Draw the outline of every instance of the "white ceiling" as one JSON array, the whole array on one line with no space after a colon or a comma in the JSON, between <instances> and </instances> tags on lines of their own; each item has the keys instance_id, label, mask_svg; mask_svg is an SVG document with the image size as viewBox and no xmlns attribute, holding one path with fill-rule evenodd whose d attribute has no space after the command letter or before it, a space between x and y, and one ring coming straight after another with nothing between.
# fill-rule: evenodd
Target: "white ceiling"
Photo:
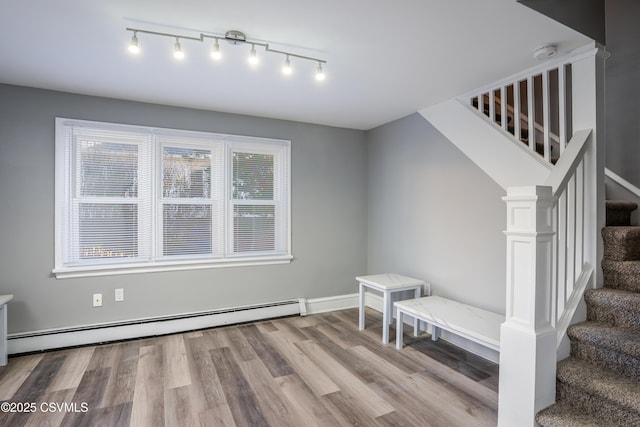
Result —
<instances>
[{"instance_id":1,"label":"white ceiling","mask_svg":"<svg viewBox=\"0 0 640 427\"><path fill-rule=\"evenodd\" d=\"M534 65L532 50L547 43L557 43L561 54L587 43L590 39L527 8L513 0L327 0L316 2L297 0L247 0L240 2L204 0L0 0L0 82L94 95L291 120L368 130ZM220 45L226 54L222 62L213 62L208 55L212 43L181 42L187 57L181 63L172 58L173 40L139 34L141 55L132 57L126 49L131 37L126 26L196 36L201 32L221 34L230 29L242 30L249 39L270 42L270 47L327 60L325 82L317 82L313 76L316 64L292 60L296 72L288 77L279 72L284 58L268 54L255 70L247 64L248 46Z\"/></svg>"}]
</instances>

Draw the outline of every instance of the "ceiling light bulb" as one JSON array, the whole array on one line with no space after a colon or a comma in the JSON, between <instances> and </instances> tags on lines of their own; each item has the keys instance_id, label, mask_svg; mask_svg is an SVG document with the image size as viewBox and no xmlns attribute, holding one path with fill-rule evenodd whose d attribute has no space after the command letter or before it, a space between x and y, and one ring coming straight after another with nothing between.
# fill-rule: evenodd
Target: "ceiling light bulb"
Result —
<instances>
[{"instance_id":1,"label":"ceiling light bulb","mask_svg":"<svg viewBox=\"0 0 640 427\"><path fill-rule=\"evenodd\" d=\"M174 46L174 56L175 58L180 60L184 58L184 52L182 51L180 43L178 39L176 39L176 42Z\"/></svg>"},{"instance_id":2,"label":"ceiling light bulb","mask_svg":"<svg viewBox=\"0 0 640 427\"><path fill-rule=\"evenodd\" d=\"M220 59L222 57L218 40L217 38L213 46L211 54L211 57L216 60Z\"/></svg>"},{"instance_id":3,"label":"ceiling light bulb","mask_svg":"<svg viewBox=\"0 0 640 427\"><path fill-rule=\"evenodd\" d=\"M285 62L283 66L282 71L284 74L289 75L292 73L292 70L289 58L289 56L287 56Z\"/></svg>"},{"instance_id":4,"label":"ceiling light bulb","mask_svg":"<svg viewBox=\"0 0 640 427\"><path fill-rule=\"evenodd\" d=\"M325 79L325 76L322 65L319 61L316 73L316 76L315 76L317 80L321 81Z\"/></svg>"},{"instance_id":5,"label":"ceiling light bulb","mask_svg":"<svg viewBox=\"0 0 640 427\"><path fill-rule=\"evenodd\" d=\"M248 60L250 64L254 65L258 63L259 61L255 48L255 45L252 44L252 47L249 58Z\"/></svg>"},{"instance_id":6,"label":"ceiling light bulb","mask_svg":"<svg viewBox=\"0 0 640 427\"><path fill-rule=\"evenodd\" d=\"M140 51L138 44L138 39L136 34L135 32L131 40L130 44L128 48L129 52L134 54L138 54Z\"/></svg>"}]
</instances>

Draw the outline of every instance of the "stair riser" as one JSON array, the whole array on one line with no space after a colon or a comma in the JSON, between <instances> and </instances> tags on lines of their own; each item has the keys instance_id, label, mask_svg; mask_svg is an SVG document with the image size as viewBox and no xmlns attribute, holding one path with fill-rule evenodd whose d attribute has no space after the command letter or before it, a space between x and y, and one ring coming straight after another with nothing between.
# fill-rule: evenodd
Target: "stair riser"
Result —
<instances>
[{"instance_id":1,"label":"stair riser","mask_svg":"<svg viewBox=\"0 0 640 427\"><path fill-rule=\"evenodd\" d=\"M571 385L562 381L557 381L556 400L565 399L573 406L588 414L596 416L614 425L633 427L640 427L640 414L627 408L619 406L604 398L590 394L586 391Z\"/></svg>"},{"instance_id":2,"label":"stair riser","mask_svg":"<svg viewBox=\"0 0 640 427\"><path fill-rule=\"evenodd\" d=\"M640 261L616 261L604 260L602 264L604 283L605 288L624 290L635 292L640 292Z\"/></svg>"},{"instance_id":3,"label":"stair riser","mask_svg":"<svg viewBox=\"0 0 640 427\"><path fill-rule=\"evenodd\" d=\"M621 200L606 200L606 226L627 226L631 224L631 213L637 208L637 204L632 202Z\"/></svg>"},{"instance_id":4,"label":"stair riser","mask_svg":"<svg viewBox=\"0 0 640 427\"><path fill-rule=\"evenodd\" d=\"M640 319L637 307L631 312L625 310L625 308L621 308L621 306L607 307L588 305L587 308L587 320L597 322L604 323L612 326L621 327L627 327L640 328Z\"/></svg>"},{"instance_id":5,"label":"stair riser","mask_svg":"<svg viewBox=\"0 0 640 427\"><path fill-rule=\"evenodd\" d=\"M631 224L631 211L617 211L613 212L611 211L607 211L606 218L606 226L627 226Z\"/></svg>"},{"instance_id":6,"label":"stair riser","mask_svg":"<svg viewBox=\"0 0 640 427\"><path fill-rule=\"evenodd\" d=\"M602 369L608 369L620 374L624 375L636 381L640 381L640 361L639 359L623 353L586 342L571 339L571 356L588 362Z\"/></svg>"},{"instance_id":7,"label":"stair riser","mask_svg":"<svg viewBox=\"0 0 640 427\"><path fill-rule=\"evenodd\" d=\"M602 229L602 234L604 246L604 258L608 260L625 261L640 260L640 227L606 227Z\"/></svg>"},{"instance_id":8,"label":"stair riser","mask_svg":"<svg viewBox=\"0 0 640 427\"><path fill-rule=\"evenodd\" d=\"M586 290L584 297L587 307L587 320L594 321L618 327L640 327L640 294L608 289Z\"/></svg>"}]
</instances>

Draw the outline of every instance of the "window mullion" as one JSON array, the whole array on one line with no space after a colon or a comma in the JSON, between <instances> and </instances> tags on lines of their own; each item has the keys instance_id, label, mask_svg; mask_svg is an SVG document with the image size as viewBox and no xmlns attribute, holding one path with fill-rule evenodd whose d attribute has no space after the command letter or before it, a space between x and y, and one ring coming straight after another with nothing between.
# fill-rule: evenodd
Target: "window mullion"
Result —
<instances>
[{"instance_id":1,"label":"window mullion","mask_svg":"<svg viewBox=\"0 0 640 427\"><path fill-rule=\"evenodd\" d=\"M151 261L154 256L154 235L153 231L154 219L154 181L153 177L154 165L154 141L152 135L147 135L144 142L139 145L138 172L138 192L137 196L138 202L138 245L139 257L147 261Z\"/></svg>"}]
</instances>

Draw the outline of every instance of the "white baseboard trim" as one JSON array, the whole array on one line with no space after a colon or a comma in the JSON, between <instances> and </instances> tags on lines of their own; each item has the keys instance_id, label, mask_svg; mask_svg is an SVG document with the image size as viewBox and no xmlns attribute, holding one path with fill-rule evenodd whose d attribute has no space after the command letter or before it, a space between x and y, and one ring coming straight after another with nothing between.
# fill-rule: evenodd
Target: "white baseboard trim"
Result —
<instances>
[{"instance_id":1,"label":"white baseboard trim","mask_svg":"<svg viewBox=\"0 0 640 427\"><path fill-rule=\"evenodd\" d=\"M8 354L18 354L115 341L168 334L240 323L256 321L297 314L306 315L357 307L358 303L358 293L321 298L292 300L287 303L272 303L251 307L240 307L218 310L208 313L202 312L188 313L173 317L165 317L136 319L126 322L107 323L81 326L82 327L43 330L26 333L8 334Z\"/></svg>"},{"instance_id":2,"label":"white baseboard trim","mask_svg":"<svg viewBox=\"0 0 640 427\"><path fill-rule=\"evenodd\" d=\"M115 341L162 335L225 325L256 321L278 317L301 314L301 310L305 303L303 299L252 306L240 307L217 310L209 312L198 312L182 314L177 316L137 319L130 321L88 325L80 327L43 330L26 333L8 334L8 354L17 354Z\"/></svg>"},{"instance_id":3,"label":"white baseboard trim","mask_svg":"<svg viewBox=\"0 0 640 427\"><path fill-rule=\"evenodd\" d=\"M315 314L352 308L358 308L358 293L353 294L349 294L336 296L310 299L306 300L306 314Z\"/></svg>"}]
</instances>

